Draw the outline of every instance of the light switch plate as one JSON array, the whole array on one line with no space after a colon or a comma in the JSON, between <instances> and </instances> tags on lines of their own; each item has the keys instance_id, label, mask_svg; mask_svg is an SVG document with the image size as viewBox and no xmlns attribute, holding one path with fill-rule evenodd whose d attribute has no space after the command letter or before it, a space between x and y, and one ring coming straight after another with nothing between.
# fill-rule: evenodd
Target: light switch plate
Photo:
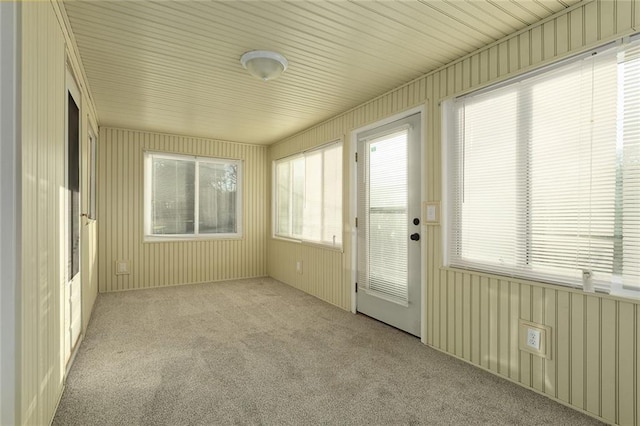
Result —
<instances>
[{"instance_id":1,"label":"light switch plate","mask_svg":"<svg viewBox=\"0 0 640 426\"><path fill-rule=\"evenodd\" d=\"M429 225L435 225L439 224L440 220L440 202L423 202L423 219L424 224Z\"/></svg>"}]
</instances>

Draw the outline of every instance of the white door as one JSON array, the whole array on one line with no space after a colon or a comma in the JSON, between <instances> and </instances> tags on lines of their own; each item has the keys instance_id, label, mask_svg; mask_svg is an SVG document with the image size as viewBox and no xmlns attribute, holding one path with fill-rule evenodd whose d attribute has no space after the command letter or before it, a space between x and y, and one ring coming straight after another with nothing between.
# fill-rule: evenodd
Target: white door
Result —
<instances>
[{"instance_id":1,"label":"white door","mask_svg":"<svg viewBox=\"0 0 640 426\"><path fill-rule=\"evenodd\" d=\"M80 231L81 224L80 181L80 102L79 91L72 76L68 72L67 79L67 102L66 109L67 121L66 130L67 140L66 179L65 240L65 273L66 279L64 293L65 322L64 329L65 361L68 362L78 341L82 325L81 314Z\"/></svg>"},{"instance_id":2,"label":"white door","mask_svg":"<svg viewBox=\"0 0 640 426\"><path fill-rule=\"evenodd\" d=\"M357 277L357 311L377 319L414 335L420 336L421 300L421 245L420 241L421 183L421 151L420 147L421 133L421 113L358 134L357 159L358 198L357 249L358 266Z\"/></svg>"}]
</instances>

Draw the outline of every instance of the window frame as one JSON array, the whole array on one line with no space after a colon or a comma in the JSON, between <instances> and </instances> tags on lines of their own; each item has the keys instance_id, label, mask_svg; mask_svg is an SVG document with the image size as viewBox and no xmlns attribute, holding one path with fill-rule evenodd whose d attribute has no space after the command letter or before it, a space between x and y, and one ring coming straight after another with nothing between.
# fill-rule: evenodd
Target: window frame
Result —
<instances>
[{"instance_id":1,"label":"window frame","mask_svg":"<svg viewBox=\"0 0 640 426\"><path fill-rule=\"evenodd\" d=\"M278 225L278 194L277 167L280 163L293 161L297 159L303 158L308 154L324 150L338 144L343 152L340 160L341 182L344 183L344 170L343 166L344 150L344 144L341 138L320 145L308 150L295 153L272 161L272 194L272 215L271 226L272 230L271 235L273 239L314 246L333 250L342 251L344 242L344 184L340 185L340 197L342 200L340 212L340 232L341 238L340 243L335 244L325 241L303 238L297 238L297 235L285 235L277 233ZM321 227L325 224L321 219ZM324 199L323 201L323 215L324 213ZM322 228L320 234L324 234Z\"/></svg>"},{"instance_id":2,"label":"window frame","mask_svg":"<svg viewBox=\"0 0 640 426\"><path fill-rule=\"evenodd\" d=\"M144 175L143 184L143 242L189 241L220 240L243 240L243 186L244 160L219 157L213 157L148 150L143 150L143 171ZM150 233L151 225L151 193L152 171L150 166L152 158L161 158L170 160L191 161L195 162L194 187L194 234L154 234ZM232 164L236 166L236 233L199 233L199 185L199 163L220 164Z\"/></svg>"},{"instance_id":3,"label":"window frame","mask_svg":"<svg viewBox=\"0 0 640 426\"><path fill-rule=\"evenodd\" d=\"M636 35L608 43L531 70L526 70L518 74L481 87L466 91L442 100L440 104L441 108L442 139L442 204L444 208L444 213L441 218L443 230L442 235L443 259L443 266L451 269L471 271L490 276L498 276L573 288L580 288L586 291L594 291L635 299L640 298L640 291L627 289L616 283L614 278L611 282L592 280L586 276L579 282L563 276L552 274L527 272L527 268L514 267L499 271L482 261L452 259L451 250L453 245L461 240L452 238L450 228L455 221L456 200L450 200L450 186L460 185L451 181L450 163L455 151L459 149L454 135L456 135L454 101L472 95L484 94L552 71L557 68L570 63L582 60L588 57L606 52L629 42L637 42L640 38L640 33ZM529 229L525 238L528 245L531 238ZM526 163L526 167L530 166L530 158Z\"/></svg>"}]
</instances>

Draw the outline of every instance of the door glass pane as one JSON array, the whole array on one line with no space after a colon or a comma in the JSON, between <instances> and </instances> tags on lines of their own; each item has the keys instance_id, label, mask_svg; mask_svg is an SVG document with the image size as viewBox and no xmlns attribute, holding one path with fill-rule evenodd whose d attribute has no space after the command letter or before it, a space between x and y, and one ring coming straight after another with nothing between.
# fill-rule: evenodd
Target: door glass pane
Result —
<instances>
[{"instance_id":1,"label":"door glass pane","mask_svg":"<svg viewBox=\"0 0 640 426\"><path fill-rule=\"evenodd\" d=\"M368 210L368 241L369 289L383 293L406 301L408 294L408 243L407 190L408 186L407 167L407 130L372 141L368 144L368 173L369 181Z\"/></svg>"},{"instance_id":2,"label":"door glass pane","mask_svg":"<svg viewBox=\"0 0 640 426\"><path fill-rule=\"evenodd\" d=\"M237 164L222 164L201 162L199 166L199 232L204 234L219 233L237 233L236 215L237 197Z\"/></svg>"},{"instance_id":3,"label":"door glass pane","mask_svg":"<svg viewBox=\"0 0 640 426\"><path fill-rule=\"evenodd\" d=\"M68 93L68 162L69 218L70 229L69 262L69 279L73 278L79 271L80 221L80 191L79 158L79 109L70 93Z\"/></svg>"}]
</instances>

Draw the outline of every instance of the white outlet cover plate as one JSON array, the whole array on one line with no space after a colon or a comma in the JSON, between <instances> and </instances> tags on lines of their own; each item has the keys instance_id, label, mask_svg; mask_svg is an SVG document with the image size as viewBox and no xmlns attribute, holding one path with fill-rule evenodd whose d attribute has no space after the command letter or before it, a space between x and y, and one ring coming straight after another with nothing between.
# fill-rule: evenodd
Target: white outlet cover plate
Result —
<instances>
[{"instance_id":1,"label":"white outlet cover plate","mask_svg":"<svg viewBox=\"0 0 640 426\"><path fill-rule=\"evenodd\" d=\"M527 345L533 349L538 350L540 349L540 334L541 334L539 329L531 328L527 328Z\"/></svg>"},{"instance_id":2,"label":"white outlet cover plate","mask_svg":"<svg viewBox=\"0 0 640 426\"><path fill-rule=\"evenodd\" d=\"M551 359L552 350L551 343L552 342L551 335L552 332L551 327L526 320L520 319L519 322L519 350L530 353L547 359Z\"/></svg>"}]
</instances>

